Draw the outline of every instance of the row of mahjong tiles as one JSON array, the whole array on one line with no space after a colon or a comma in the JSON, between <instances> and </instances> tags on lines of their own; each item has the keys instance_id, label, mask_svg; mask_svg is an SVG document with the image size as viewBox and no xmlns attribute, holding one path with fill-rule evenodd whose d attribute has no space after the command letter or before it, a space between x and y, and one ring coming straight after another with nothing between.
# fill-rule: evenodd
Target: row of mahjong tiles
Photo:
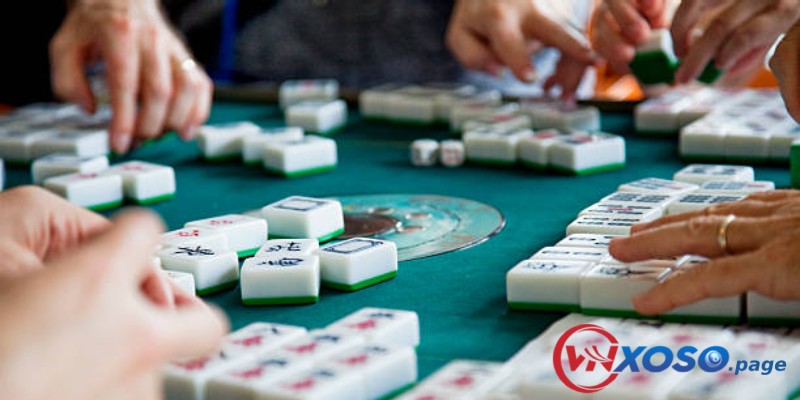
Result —
<instances>
[{"instance_id":1,"label":"row of mahjong tiles","mask_svg":"<svg viewBox=\"0 0 800 400\"><path fill-rule=\"evenodd\" d=\"M93 115L85 114L79 106L50 103L36 103L16 110L10 114L0 117L0 158L9 163L22 164L55 153L69 153L84 157L107 155L110 151L106 128L111 116L109 109L103 108Z\"/></svg>"},{"instance_id":2,"label":"row of mahjong tiles","mask_svg":"<svg viewBox=\"0 0 800 400\"><path fill-rule=\"evenodd\" d=\"M352 238L320 247L320 243L332 240L344 231L344 222L341 204L337 201L294 196L263 207L257 215L227 215L187 223L184 228L163 234L158 258L160 266L166 270L191 274L194 285L191 291L201 295L208 295L240 284L242 301L246 306L317 303L321 284L342 291L355 291L395 278L398 270L397 247L393 242L366 238ZM239 258L249 257L244 262L240 269Z\"/></svg>"},{"instance_id":3,"label":"row of mahjong tiles","mask_svg":"<svg viewBox=\"0 0 800 400\"><path fill-rule=\"evenodd\" d=\"M740 373L753 370L749 362L744 369L737 363L736 372L722 371L711 373L695 368L685 371L669 370L658 374L623 370L613 384L593 394L591 398L604 399L634 398L639 399L750 399L754 398L789 399L798 388L798 371L785 368L800 361L800 331L788 330L757 331L736 326L724 327L682 325L648 321L593 318L573 314L563 318L521 349L505 363L474 360L453 360L418 384L416 348L425 338L420 336L420 321L415 312L365 307L323 328L309 331L302 327L261 322L246 326L228 335L217 352L204 357L174 361L163 368L166 400L212 400L333 399L364 400L396 397L405 400L502 399L530 399L559 400L576 397L576 393L561 382L554 372L553 362L559 359L566 361L565 355L554 355L559 338L571 327L587 324L603 328L627 346L657 344L671 348L693 346L699 352L715 346L722 346L732 352L732 360L781 360L784 364L775 364L776 370L787 373L771 375ZM598 344L592 337L580 337L569 343L580 348ZM572 379L592 380L594 376L588 373ZM596 377L604 372L599 368Z\"/></svg>"},{"instance_id":4,"label":"row of mahjong tiles","mask_svg":"<svg viewBox=\"0 0 800 400\"><path fill-rule=\"evenodd\" d=\"M725 89L702 88L678 88L643 103L636 108L635 121L637 131L647 134L673 134L680 131L680 155L687 159L723 160L753 162L775 161L783 163L788 161L792 144L800 138L800 127L788 113L779 92L775 90Z\"/></svg>"},{"instance_id":5,"label":"row of mahjong tiles","mask_svg":"<svg viewBox=\"0 0 800 400\"><path fill-rule=\"evenodd\" d=\"M445 140L440 143L430 139L418 139L411 143L410 154L412 166L429 167L440 163L447 167L459 167L466 161L476 164L508 167L520 164L537 171L549 169L562 173L576 175L586 175L624 168L626 161L626 151L625 140L620 136L603 133L573 132L568 134L552 129L535 132L530 128L506 130L486 126L477 130L464 132L463 141L453 140Z\"/></svg>"},{"instance_id":6,"label":"row of mahjong tiles","mask_svg":"<svg viewBox=\"0 0 800 400\"><path fill-rule=\"evenodd\" d=\"M716 204L741 201L751 194L775 189L774 182L755 181L752 167L717 165L691 165L674 174L673 180L649 178L621 185L618 190L580 212L577 219L567 227L567 237L553 247L545 247L510 270L507 275L507 301L511 309L580 312L590 315L637 317L631 302L633 296L652 287L669 276L707 261L703 258L689 255L675 259L654 260L630 264L621 263L609 255L608 248L613 238L629 235L633 224L650 222L663 216L701 210ZM747 293L744 297L736 296L720 299L710 299L676 309L660 318L668 320L734 323L744 320L753 325L797 323L800 318L800 303L772 300L755 293Z\"/></svg>"}]
</instances>

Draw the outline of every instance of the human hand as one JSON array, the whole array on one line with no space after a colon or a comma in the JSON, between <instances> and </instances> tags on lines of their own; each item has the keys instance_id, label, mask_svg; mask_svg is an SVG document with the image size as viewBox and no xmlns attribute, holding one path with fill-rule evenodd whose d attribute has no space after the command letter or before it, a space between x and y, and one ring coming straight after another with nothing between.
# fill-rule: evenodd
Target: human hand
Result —
<instances>
[{"instance_id":1,"label":"human hand","mask_svg":"<svg viewBox=\"0 0 800 400\"><path fill-rule=\"evenodd\" d=\"M764 57L777 38L794 24L800 16L800 0L683 0L674 17L671 29L675 44L675 52L682 61L676 73L676 84L688 83L696 78L711 61L719 69L733 73L751 68L755 65L762 62ZM710 12L714 14L705 26L700 26L704 14Z\"/></svg>"},{"instance_id":2,"label":"human hand","mask_svg":"<svg viewBox=\"0 0 800 400\"><path fill-rule=\"evenodd\" d=\"M134 142L152 139L170 129L177 130L184 140L191 139L200 125L207 119L210 108L212 84L205 72L194 63L190 53L162 16L157 0L77 0L50 44L51 72L54 93L63 99L80 104L87 112L93 112L97 106L85 74L86 68L98 61L104 61L112 111L112 119L109 130L112 149L118 153L126 153Z\"/></svg>"},{"instance_id":3,"label":"human hand","mask_svg":"<svg viewBox=\"0 0 800 400\"><path fill-rule=\"evenodd\" d=\"M693 303L706 298L734 296L751 291L779 300L800 299L800 292L797 288L800 281L800 249L795 245L800 238L800 191L775 191L751 195L745 201L718 205L703 211L675 215L634 227L630 237L612 240L610 251L611 255L624 263L692 254L710 258L709 262L676 273L667 280L633 299L634 306L638 312L648 315L660 314L677 307ZM728 215L738 216L727 228L727 249L722 249L718 241L718 232Z\"/></svg>"},{"instance_id":4,"label":"human hand","mask_svg":"<svg viewBox=\"0 0 800 400\"><path fill-rule=\"evenodd\" d=\"M227 328L225 320L198 300L186 295L179 295L177 310L168 310L153 303L140 289L152 271L152 250L157 244L161 225L154 217L140 213L128 213L117 218L111 228L84 243L76 250L49 260L45 268L15 280L5 282L0 293L0 313L7 324L0 332L0 387L8 398L32 400L57 398L66 400L100 398L160 399L159 369L164 362L175 358L196 357L214 351Z\"/></svg>"},{"instance_id":5,"label":"human hand","mask_svg":"<svg viewBox=\"0 0 800 400\"><path fill-rule=\"evenodd\" d=\"M666 28L668 24L667 7L666 0L605 0L598 5L592 16L592 28L590 38L593 47L601 57L607 60L612 69L619 73L629 73L629 63L634 59L637 46L647 41L654 29Z\"/></svg>"},{"instance_id":6,"label":"human hand","mask_svg":"<svg viewBox=\"0 0 800 400\"><path fill-rule=\"evenodd\" d=\"M770 68L777 78L782 96L788 111L796 121L800 121L800 23L797 23L788 31L783 39L777 47L773 56L770 61Z\"/></svg>"},{"instance_id":7,"label":"human hand","mask_svg":"<svg viewBox=\"0 0 800 400\"><path fill-rule=\"evenodd\" d=\"M531 54L544 45L558 48L563 56L586 65L594 64L595 58L593 52L567 29L549 18L540 11L532 0L460 0L456 3L447 34L447 42L449 47L459 61L468 68L482 71L498 76L503 66L508 67L518 79L524 82L533 82L538 78L530 58Z\"/></svg>"},{"instance_id":8,"label":"human hand","mask_svg":"<svg viewBox=\"0 0 800 400\"><path fill-rule=\"evenodd\" d=\"M0 279L12 279L32 272L44 265L48 260L73 250L91 238L110 228L110 222L100 215L74 205L36 186L25 186L0 193L0 238L4 238L0 243ZM160 269L154 268L142 288L156 303L169 308L176 305L176 286Z\"/></svg>"}]
</instances>

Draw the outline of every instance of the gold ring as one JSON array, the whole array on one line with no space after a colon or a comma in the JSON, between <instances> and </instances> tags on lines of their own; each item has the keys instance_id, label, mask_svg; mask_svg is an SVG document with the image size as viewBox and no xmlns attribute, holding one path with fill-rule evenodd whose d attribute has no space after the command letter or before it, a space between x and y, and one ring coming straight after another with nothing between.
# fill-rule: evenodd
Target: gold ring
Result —
<instances>
[{"instance_id":1,"label":"gold ring","mask_svg":"<svg viewBox=\"0 0 800 400\"><path fill-rule=\"evenodd\" d=\"M190 58L186 58L181 61L179 61L178 65L180 69L186 72L189 72L194 70L197 68L197 64L194 59Z\"/></svg>"},{"instance_id":2,"label":"gold ring","mask_svg":"<svg viewBox=\"0 0 800 400\"><path fill-rule=\"evenodd\" d=\"M717 241L720 248L724 255L730 255L729 243L728 240L728 227L738 218L733 214L729 215L720 223L717 234Z\"/></svg>"}]
</instances>

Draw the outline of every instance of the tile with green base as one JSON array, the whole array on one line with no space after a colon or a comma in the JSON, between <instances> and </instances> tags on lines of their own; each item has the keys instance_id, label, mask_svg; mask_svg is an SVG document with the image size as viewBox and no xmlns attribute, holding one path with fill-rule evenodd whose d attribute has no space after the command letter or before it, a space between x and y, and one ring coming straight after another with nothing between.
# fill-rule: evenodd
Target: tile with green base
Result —
<instances>
[{"instance_id":1,"label":"tile with green base","mask_svg":"<svg viewBox=\"0 0 800 400\"><path fill-rule=\"evenodd\" d=\"M300 296L298 297L267 298L242 299L242 303L247 306L262 306L280 305L313 304L319 301L319 296Z\"/></svg>"},{"instance_id":2,"label":"tile with green base","mask_svg":"<svg viewBox=\"0 0 800 400\"><path fill-rule=\"evenodd\" d=\"M653 316L646 316L630 310L614 310L600 309L584 308L580 311L585 315L619 318L648 319L658 319L667 322L679 322L703 324L739 324L739 318L737 317L699 316L693 315L663 315L655 317Z\"/></svg>"},{"instance_id":3,"label":"tile with green base","mask_svg":"<svg viewBox=\"0 0 800 400\"><path fill-rule=\"evenodd\" d=\"M776 327L795 327L800 326L800 319L794 318L780 318L774 317L768 318L748 317L748 325L753 326Z\"/></svg>"},{"instance_id":4,"label":"tile with green base","mask_svg":"<svg viewBox=\"0 0 800 400\"><path fill-rule=\"evenodd\" d=\"M393 279L397 276L397 271L393 271L388 273L380 275L376 277L365 280L351 285L332 282L323 280L322 283L324 286L343 291L355 291L383 282Z\"/></svg>"},{"instance_id":5,"label":"tile with green base","mask_svg":"<svg viewBox=\"0 0 800 400\"><path fill-rule=\"evenodd\" d=\"M345 230L343 228L325 235L318 237L317 239L320 244L330 241L343 234ZM298 238L278 235L274 235L270 234L269 239L296 239Z\"/></svg>"},{"instance_id":6,"label":"tile with green base","mask_svg":"<svg viewBox=\"0 0 800 400\"><path fill-rule=\"evenodd\" d=\"M162 202L173 199L175 195L174 191L173 193L170 193L146 199L134 199L130 200L135 204L144 205L150 205Z\"/></svg>"},{"instance_id":7,"label":"tile with green base","mask_svg":"<svg viewBox=\"0 0 800 400\"><path fill-rule=\"evenodd\" d=\"M615 163L617 164L612 164L579 170L572 170L558 166L550 166L554 171L568 175L583 176L607 172L618 170L624 168L626 164L624 163Z\"/></svg>"},{"instance_id":8,"label":"tile with green base","mask_svg":"<svg viewBox=\"0 0 800 400\"><path fill-rule=\"evenodd\" d=\"M123 202L124 201L120 200L119 201L115 201L86 207L88 209L92 211L103 211L112 209L120 207L123 203Z\"/></svg>"},{"instance_id":9,"label":"tile with green base","mask_svg":"<svg viewBox=\"0 0 800 400\"><path fill-rule=\"evenodd\" d=\"M326 166L312 168L291 172L286 172L279 170L267 167L264 169L269 173L275 175L282 176L288 178L296 178L313 175L319 174L331 171L335 169L337 165L332 165Z\"/></svg>"},{"instance_id":10,"label":"tile with green base","mask_svg":"<svg viewBox=\"0 0 800 400\"><path fill-rule=\"evenodd\" d=\"M196 293L199 296L204 296L212 294L218 292L233 288L239 283L238 279L232 281L201 290L197 290Z\"/></svg>"},{"instance_id":11,"label":"tile with green base","mask_svg":"<svg viewBox=\"0 0 800 400\"><path fill-rule=\"evenodd\" d=\"M705 67L698 78L698 82L699 81L706 84L712 84L718 80L723 74L723 71L715 67L713 60Z\"/></svg>"},{"instance_id":12,"label":"tile with green base","mask_svg":"<svg viewBox=\"0 0 800 400\"><path fill-rule=\"evenodd\" d=\"M239 258L243 258L250 257L254 255L259 251L260 247L256 247L256 248L249 249L236 252Z\"/></svg>"},{"instance_id":13,"label":"tile with green base","mask_svg":"<svg viewBox=\"0 0 800 400\"><path fill-rule=\"evenodd\" d=\"M416 384L417 383L412 383L397 389L377 399L380 400L387 400L395 398L408 391L413 388Z\"/></svg>"},{"instance_id":14,"label":"tile with green base","mask_svg":"<svg viewBox=\"0 0 800 400\"><path fill-rule=\"evenodd\" d=\"M793 188L800 188L800 144L796 145L792 145L790 152L790 160L791 182Z\"/></svg>"},{"instance_id":15,"label":"tile with green base","mask_svg":"<svg viewBox=\"0 0 800 400\"><path fill-rule=\"evenodd\" d=\"M636 55L629 65L632 72L641 83L646 85L665 84L674 82L674 75L677 68L677 62L670 57L666 53L659 51L640 53Z\"/></svg>"},{"instance_id":16,"label":"tile with green base","mask_svg":"<svg viewBox=\"0 0 800 400\"><path fill-rule=\"evenodd\" d=\"M573 304L563 304L541 303L508 302L509 309L517 311L532 311L555 312L580 313L580 306Z\"/></svg>"},{"instance_id":17,"label":"tile with green base","mask_svg":"<svg viewBox=\"0 0 800 400\"><path fill-rule=\"evenodd\" d=\"M485 166L492 167L505 167L503 168L510 167L516 165L516 161L506 161L486 159L473 158L468 159L468 163L472 164Z\"/></svg>"}]
</instances>

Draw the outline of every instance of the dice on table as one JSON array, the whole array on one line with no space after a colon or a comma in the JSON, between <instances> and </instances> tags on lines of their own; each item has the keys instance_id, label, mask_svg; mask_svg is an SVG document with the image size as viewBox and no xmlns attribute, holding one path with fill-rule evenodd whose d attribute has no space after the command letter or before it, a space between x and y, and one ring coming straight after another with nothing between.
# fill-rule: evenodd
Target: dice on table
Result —
<instances>
[{"instance_id":1,"label":"dice on table","mask_svg":"<svg viewBox=\"0 0 800 400\"><path fill-rule=\"evenodd\" d=\"M466 150L463 142L459 140L454 140L445 140L440 143L439 156L440 163L444 166L450 168L460 167L464 164L466 157Z\"/></svg>"},{"instance_id":2,"label":"dice on table","mask_svg":"<svg viewBox=\"0 0 800 400\"><path fill-rule=\"evenodd\" d=\"M410 146L410 153L411 165L419 167L428 167L436 165L439 155L440 149L440 145L436 140L430 139L417 139L412 142Z\"/></svg>"}]
</instances>

